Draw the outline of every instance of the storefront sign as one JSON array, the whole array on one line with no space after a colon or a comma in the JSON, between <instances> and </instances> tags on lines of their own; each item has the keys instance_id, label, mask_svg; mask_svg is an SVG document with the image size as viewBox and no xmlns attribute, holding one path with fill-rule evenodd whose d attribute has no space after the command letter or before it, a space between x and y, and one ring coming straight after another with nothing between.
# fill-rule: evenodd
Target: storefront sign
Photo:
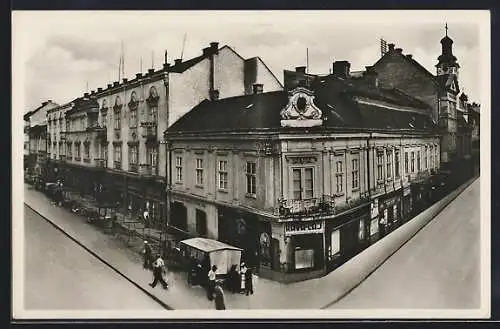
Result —
<instances>
[{"instance_id":1,"label":"storefront sign","mask_svg":"<svg viewBox=\"0 0 500 329\"><path fill-rule=\"evenodd\" d=\"M399 198L397 197L394 197L387 199L383 201L381 205L383 209L385 209L391 207L397 203L398 201L399 203Z\"/></svg>"},{"instance_id":2,"label":"storefront sign","mask_svg":"<svg viewBox=\"0 0 500 329\"><path fill-rule=\"evenodd\" d=\"M323 233L324 231L323 222L321 221L312 221L310 222L289 222L285 223L285 234L289 235L306 234L319 233Z\"/></svg>"}]
</instances>

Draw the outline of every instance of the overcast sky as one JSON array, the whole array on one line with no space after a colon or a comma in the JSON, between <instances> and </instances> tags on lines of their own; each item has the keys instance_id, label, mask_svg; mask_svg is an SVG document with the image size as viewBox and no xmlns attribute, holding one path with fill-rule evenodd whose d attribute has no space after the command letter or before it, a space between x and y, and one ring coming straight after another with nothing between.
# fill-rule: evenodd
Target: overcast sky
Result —
<instances>
[{"instance_id":1,"label":"overcast sky","mask_svg":"<svg viewBox=\"0 0 500 329\"><path fill-rule=\"evenodd\" d=\"M82 95L86 90L87 83L90 91L116 80L121 40L124 44L126 77L132 78L140 69L141 56L143 72L153 65L157 69L163 65L164 51L168 49L169 63L180 57L184 34L187 35L183 58L187 59L200 55L203 48L213 41L230 46L244 57L260 56L281 81L283 76L283 70L306 64L306 48L309 48L309 72L314 73L328 73L334 60L349 60L353 71L362 69L380 59L380 37L395 44L433 73L441 50L439 41L444 35L444 26L447 21L449 28L448 34L454 41L454 53L461 67L459 82L471 100L481 101L479 82L481 78L480 61L481 47L479 21L474 15L454 12L350 12L331 11L313 12L90 12L14 12L13 17L13 76L22 82L22 92L15 96L23 97L23 112L34 109L43 101L49 99L61 104Z\"/></svg>"}]
</instances>

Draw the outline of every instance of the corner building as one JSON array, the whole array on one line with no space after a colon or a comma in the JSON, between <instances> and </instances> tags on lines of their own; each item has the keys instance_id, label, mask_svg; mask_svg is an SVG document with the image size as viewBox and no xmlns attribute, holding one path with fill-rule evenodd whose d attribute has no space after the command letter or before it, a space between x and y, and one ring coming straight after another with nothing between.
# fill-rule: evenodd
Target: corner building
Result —
<instances>
[{"instance_id":1,"label":"corner building","mask_svg":"<svg viewBox=\"0 0 500 329\"><path fill-rule=\"evenodd\" d=\"M209 237L244 248L243 258L249 264L257 267L261 276L285 282L305 280L323 275L336 268L410 218L418 205L417 196L426 197L425 183L439 166L439 136L426 104L396 90L379 87L377 75L371 67L358 75L350 74L348 61L334 62L332 75L320 76L306 74L303 66L293 71L285 71L285 91L264 92L257 85L252 95L202 101L165 132L169 160L172 164L167 180L172 192L168 196L172 211L169 224L188 231L192 235Z\"/></svg>"}]
</instances>

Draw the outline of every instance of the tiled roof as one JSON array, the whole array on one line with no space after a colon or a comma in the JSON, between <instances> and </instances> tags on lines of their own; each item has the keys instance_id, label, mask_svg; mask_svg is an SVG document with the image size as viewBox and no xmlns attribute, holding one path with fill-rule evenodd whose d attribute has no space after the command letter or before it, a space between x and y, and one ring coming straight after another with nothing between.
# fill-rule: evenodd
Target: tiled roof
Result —
<instances>
[{"instance_id":1,"label":"tiled roof","mask_svg":"<svg viewBox=\"0 0 500 329\"><path fill-rule=\"evenodd\" d=\"M168 129L166 133L201 132L218 132L262 130L267 131L285 131L291 128L282 128L280 112L288 102L288 94L285 90L266 93L234 97L213 101L205 100L195 107L176 122ZM368 93L363 93L353 88L348 87L333 93L331 86L319 86L316 91L315 104L323 111L323 126L310 128L311 132L327 128L397 129L410 130L429 130L435 126L428 115L424 113L419 113L418 108L414 111L402 110L394 110L372 103L367 104L355 102L354 97L358 96L366 97Z\"/></svg>"},{"instance_id":2,"label":"tiled roof","mask_svg":"<svg viewBox=\"0 0 500 329\"><path fill-rule=\"evenodd\" d=\"M197 64L203 60L209 57L208 55L203 55L196 57L186 61L182 62L170 67L168 70L170 72L179 73L183 73L183 72Z\"/></svg>"},{"instance_id":3,"label":"tiled roof","mask_svg":"<svg viewBox=\"0 0 500 329\"><path fill-rule=\"evenodd\" d=\"M377 64L389 58L393 55L397 55L399 56L409 63L414 66L420 71L430 78L435 82L436 82L436 76L434 75L430 72L428 70L412 57L411 58L401 53L399 54L395 52L388 52L378 60L373 66L376 68Z\"/></svg>"}]
</instances>

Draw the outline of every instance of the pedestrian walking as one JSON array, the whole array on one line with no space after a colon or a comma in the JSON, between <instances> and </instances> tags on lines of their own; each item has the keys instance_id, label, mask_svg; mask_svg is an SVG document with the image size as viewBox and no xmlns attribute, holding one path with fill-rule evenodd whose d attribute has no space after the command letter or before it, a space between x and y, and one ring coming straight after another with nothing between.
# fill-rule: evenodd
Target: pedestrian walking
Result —
<instances>
[{"instance_id":1,"label":"pedestrian walking","mask_svg":"<svg viewBox=\"0 0 500 329\"><path fill-rule=\"evenodd\" d=\"M245 263L243 261L240 266L240 293L245 293L246 285L246 273L248 269L247 268Z\"/></svg>"},{"instance_id":2,"label":"pedestrian walking","mask_svg":"<svg viewBox=\"0 0 500 329\"><path fill-rule=\"evenodd\" d=\"M144 246L143 253L144 261L143 265L144 269L152 269L152 250L150 245L149 245L147 240L144 241Z\"/></svg>"},{"instance_id":3,"label":"pedestrian walking","mask_svg":"<svg viewBox=\"0 0 500 329\"><path fill-rule=\"evenodd\" d=\"M239 275L237 269L237 265L232 265L230 270L229 273L229 286L232 293L235 293L239 291L240 283Z\"/></svg>"},{"instance_id":4,"label":"pedestrian walking","mask_svg":"<svg viewBox=\"0 0 500 329\"><path fill-rule=\"evenodd\" d=\"M223 289L220 282L215 283L214 292L215 297L214 299L215 309L218 310L226 310L225 301Z\"/></svg>"},{"instance_id":5,"label":"pedestrian walking","mask_svg":"<svg viewBox=\"0 0 500 329\"><path fill-rule=\"evenodd\" d=\"M161 254L158 254L156 260L153 265L153 274L154 278L153 282L149 284L150 286L154 288L159 281L162 285L164 289L168 289L168 283L164 280L163 276L164 272L166 272L165 268L165 264L163 260L160 255Z\"/></svg>"},{"instance_id":6,"label":"pedestrian walking","mask_svg":"<svg viewBox=\"0 0 500 329\"><path fill-rule=\"evenodd\" d=\"M253 290L253 273L252 268L248 268L246 272L245 279L245 292L247 296L254 293Z\"/></svg>"},{"instance_id":7,"label":"pedestrian walking","mask_svg":"<svg viewBox=\"0 0 500 329\"><path fill-rule=\"evenodd\" d=\"M209 300L213 300L214 296L214 291L216 283L216 274L217 266L215 265L214 264L208 273L208 280L207 293L207 297Z\"/></svg>"}]
</instances>

